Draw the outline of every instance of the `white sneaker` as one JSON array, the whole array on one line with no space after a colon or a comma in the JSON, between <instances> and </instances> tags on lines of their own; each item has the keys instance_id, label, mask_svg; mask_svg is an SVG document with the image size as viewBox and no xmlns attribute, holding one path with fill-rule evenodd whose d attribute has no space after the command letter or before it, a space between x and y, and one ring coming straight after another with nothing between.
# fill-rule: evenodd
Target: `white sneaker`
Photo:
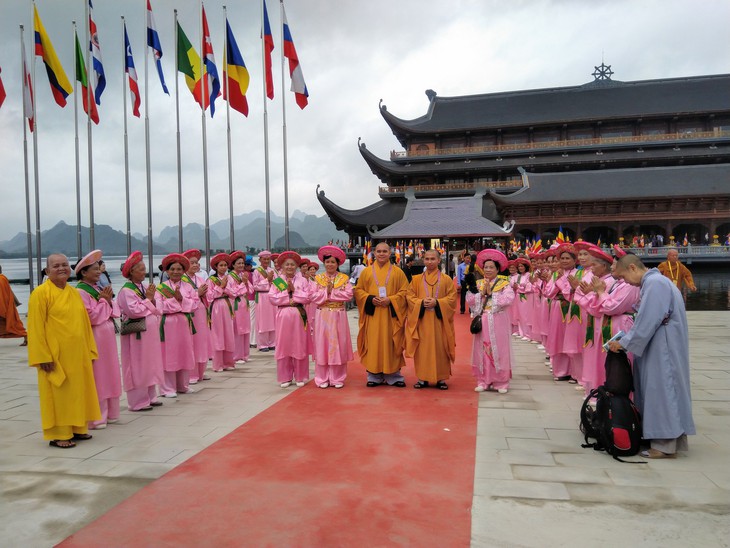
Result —
<instances>
[{"instance_id":1,"label":"white sneaker","mask_svg":"<svg viewBox=\"0 0 730 548\"><path fill-rule=\"evenodd\" d=\"M325 389L329 387L329 383L326 382L320 385L319 384L319 388Z\"/></svg>"},{"instance_id":2,"label":"white sneaker","mask_svg":"<svg viewBox=\"0 0 730 548\"><path fill-rule=\"evenodd\" d=\"M287 381L289 382L284 382L280 384L281 389L282 388L286 388L288 387L292 384L291 381Z\"/></svg>"},{"instance_id":3,"label":"white sneaker","mask_svg":"<svg viewBox=\"0 0 730 548\"><path fill-rule=\"evenodd\" d=\"M305 382L299 381L300 382L296 382L296 386L299 387L303 387L305 384Z\"/></svg>"},{"instance_id":4,"label":"white sneaker","mask_svg":"<svg viewBox=\"0 0 730 548\"><path fill-rule=\"evenodd\" d=\"M190 385L194 385L198 383L199 381L196 379L190 379L189 382Z\"/></svg>"},{"instance_id":5,"label":"white sneaker","mask_svg":"<svg viewBox=\"0 0 730 548\"><path fill-rule=\"evenodd\" d=\"M538 344L537 349L540 350L545 350L545 349L544 345L540 344Z\"/></svg>"},{"instance_id":6,"label":"white sneaker","mask_svg":"<svg viewBox=\"0 0 730 548\"><path fill-rule=\"evenodd\" d=\"M530 341L530 339L528 337L524 336L520 338L522 339L520 340L525 341Z\"/></svg>"},{"instance_id":7,"label":"white sneaker","mask_svg":"<svg viewBox=\"0 0 730 548\"><path fill-rule=\"evenodd\" d=\"M92 427L90 429L96 430L100 430L108 428L106 423L101 423L103 424L99 424Z\"/></svg>"},{"instance_id":8,"label":"white sneaker","mask_svg":"<svg viewBox=\"0 0 730 548\"><path fill-rule=\"evenodd\" d=\"M344 387L344 384L338 383L339 384L335 384L334 386L336 389L340 389Z\"/></svg>"},{"instance_id":9,"label":"white sneaker","mask_svg":"<svg viewBox=\"0 0 730 548\"><path fill-rule=\"evenodd\" d=\"M197 392L195 390L195 389L189 387L186 392L180 392L184 394L189 394Z\"/></svg>"},{"instance_id":10,"label":"white sneaker","mask_svg":"<svg viewBox=\"0 0 730 548\"><path fill-rule=\"evenodd\" d=\"M177 398L177 393L173 392L174 393L163 394L163 397L170 398Z\"/></svg>"},{"instance_id":11,"label":"white sneaker","mask_svg":"<svg viewBox=\"0 0 730 548\"><path fill-rule=\"evenodd\" d=\"M478 385L480 386L476 386L474 389L475 392L484 392L486 389L482 386Z\"/></svg>"},{"instance_id":12,"label":"white sneaker","mask_svg":"<svg viewBox=\"0 0 730 548\"><path fill-rule=\"evenodd\" d=\"M107 423L112 424L118 423L119 419L109 419L108 418Z\"/></svg>"},{"instance_id":13,"label":"white sneaker","mask_svg":"<svg viewBox=\"0 0 730 548\"><path fill-rule=\"evenodd\" d=\"M504 394L508 393L508 389L504 388L501 388L497 390L499 394Z\"/></svg>"},{"instance_id":14,"label":"white sneaker","mask_svg":"<svg viewBox=\"0 0 730 548\"><path fill-rule=\"evenodd\" d=\"M538 344L538 341L534 340L530 340L531 344Z\"/></svg>"}]
</instances>

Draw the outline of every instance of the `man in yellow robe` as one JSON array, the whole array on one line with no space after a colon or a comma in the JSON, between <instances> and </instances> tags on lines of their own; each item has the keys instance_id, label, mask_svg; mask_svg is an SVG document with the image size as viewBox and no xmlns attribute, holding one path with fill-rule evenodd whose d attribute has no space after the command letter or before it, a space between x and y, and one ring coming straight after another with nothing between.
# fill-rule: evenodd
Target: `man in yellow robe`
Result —
<instances>
[{"instance_id":1,"label":"man in yellow robe","mask_svg":"<svg viewBox=\"0 0 730 548\"><path fill-rule=\"evenodd\" d=\"M682 294L685 302L688 290L693 292L697 290L693 280L693 277L689 269L679 261L677 249L670 249L667 253L667 260L658 265L659 272L671 280L674 285L679 289Z\"/></svg>"},{"instance_id":2,"label":"man in yellow robe","mask_svg":"<svg viewBox=\"0 0 730 548\"><path fill-rule=\"evenodd\" d=\"M30 297L28 316L28 343L29 365L37 368L42 428L45 439L50 440L50 445L61 448L70 448L76 446L74 441L90 439L87 424L101 418L91 361L98 357L97 350L88 315L78 291L67 284L71 271L68 260L63 254L52 254L47 258L46 269L48 279L34 290Z\"/></svg>"},{"instance_id":3,"label":"man in yellow robe","mask_svg":"<svg viewBox=\"0 0 730 548\"><path fill-rule=\"evenodd\" d=\"M453 281L450 277L440 271L440 253L432 249L427 251L424 256L425 272L413 277L407 293L408 309L406 335L406 356L414 358L414 364L418 381L413 387L419 389L432 385L443 390L449 389L446 381L451 375L451 365L455 358L455 346L454 317L457 299Z\"/></svg>"},{"instance_id":4,"label":"man in yellow robe","mask_svg":"<svg viewBox=\"0 0 730 548\"><path fill-rule=\"evenodd\" d=\"M375 248L375 263L362 271L354 291L359 313L359 331L357 341L357 347L360 360L367 370L367 387L373 387L386 383L392 386L405 387L405 381L399 370L405 365L404 354L404 332L406 313L406 294L408 286L407 278L401 269L390 262L391 250L387 243L381 242Z\"/></svg>"},{"instance_id":5,"label":"man in yellow robe","mask_svg":"<svg viewBox=\"0 0 730 548\"><path fill-rule=\"evenodd\" d=\"M17 300L10 287L9 282L6 276L2 274L2 270L0 267L0 338L23 338L24 340L21 346L27 345L27 334L17 310Z\"/></svg>"}]
</instances>

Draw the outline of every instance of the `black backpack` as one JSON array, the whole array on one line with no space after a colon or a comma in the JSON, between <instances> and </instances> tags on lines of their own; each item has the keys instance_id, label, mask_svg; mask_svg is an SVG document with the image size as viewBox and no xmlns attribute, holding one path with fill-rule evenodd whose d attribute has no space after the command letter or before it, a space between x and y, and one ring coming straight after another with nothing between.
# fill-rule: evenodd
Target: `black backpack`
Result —
<instances>
[{"instance_id":1,"label":"black backpack","mask_svg":"<svg viewBox=\"0 0 730 548\"><path fill-rule=\"evenodd\" d=\"M583 403L580 414L581 418L580 428L584 435L585 443L581 446L585 448L590 447L597 451L605 451L615 459L624 462L620 457L636 455L640 449L642 436L641 417L639 411L627 395L617 395L608 391L602 386L591 391ZM595 408L590 402L591 398L596 398ZM592 444L588 439L595 439Z\"/></svg>"}]
</instances>

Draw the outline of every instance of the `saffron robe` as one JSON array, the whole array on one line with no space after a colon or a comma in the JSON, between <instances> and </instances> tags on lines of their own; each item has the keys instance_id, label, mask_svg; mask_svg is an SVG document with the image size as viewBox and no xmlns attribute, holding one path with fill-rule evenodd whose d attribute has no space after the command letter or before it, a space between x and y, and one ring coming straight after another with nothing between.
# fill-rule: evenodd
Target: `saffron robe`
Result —
<instances>
[{"instance_id":1,"label":"saffron robe","mask_svg":"<svg viewBox=\"0 0 730 548\"><path fill-rule=\"evenodd\" d=\"M684 301L680 292L673 283L656 269L650 269L642 278L640 286L640 303L633 327L620 341L623 348L634 354L634 381L635 387L634 400L642 415L643 438L669 440L678 438L684 434L689 435L695 434L690 389L689 340Z\"/></svg>"},{"instance_id":2,"label":"saffron robe","mask_svg":"<svg viewBox=\"0 0 730 548\"><path fill-rule=\"evenodd\" d=\"M396 266L389 263L381 267L376 263L362 271L354 290L359 316L359 329L357 341L357 349L360 360L368 372L390 374L398 372L406 363L403 354L405 339L405 321L407 309L406 297L408 288L408 281L403 271ZM378 286L385 286L387 295L390 300L390 306L386 307L374 306L371 301L379 295Z\"/></svg>"},{"instance_id":3,"label":"saffron robe","mask_svg":"<svg viewBox=\"0 0 730 548\"><path fill-rule=\"evenodd\" d=\"M62 290L48 279L31 293L28 314L28 354L29 366L37 368L42 429L46 430L59 426L69 426L86 427L87 423L101 419L93 371L92 361L98 358L97 349L88 315L78 291L69 284ZM54 363L54 370L46 373L38 366L42 363Z\"/></svg>"},{"instance_id":4,"label":"saffron robe","mask_svg":"<svg viewBox=\"0 0 730 548\"><path fill-rule=\"evenodd\" d=\"M15 297L10 287L7 277L0 273L0 321L0 338L8 338L25 337L27 333L19 316L15 302Z\"/></svg>"},{"instance_id":5,"label":"saffron robe","mask_svg":"<svg viewBox=\"0 0 730 548\"><path fill-rule=\"evenodd\" d=\"M451 374L451 365L455 359L454 315L456 308L457 299L453 281L448 275L438 272L430 273L424 272L413 277L407 292L408 309L406 335L406 357L413 357L416 375L419 380L435 383L449 378ZM423 302L426 297L436 297L438 305L432 309L424 309Z\"/></svg>"}]
</instances>

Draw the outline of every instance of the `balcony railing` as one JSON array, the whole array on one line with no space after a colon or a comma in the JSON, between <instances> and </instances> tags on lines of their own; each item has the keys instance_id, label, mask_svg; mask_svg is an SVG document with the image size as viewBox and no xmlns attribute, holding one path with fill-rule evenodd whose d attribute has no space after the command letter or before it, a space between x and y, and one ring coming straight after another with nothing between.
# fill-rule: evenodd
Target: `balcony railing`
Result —
<instances>
[{"instance_id":1,"label":"balcony railing","mask_svg":"<svg viewBox=\"0 0 730 548\"><path fill-rule=\"evenodd\" d=\"M511 189L522 188L522 182L521 178L515 178L509 180L501 181L467 182L453 183L418 185L396 186L391 187L387 186L380 186L379 189L380 194L389 193L403 193L410 189L418 193L422 192L443 191L473 191L478 187Z\"/></svg>"},{"instance_id":2,"label":"balcony railing","mask_svg":"<svg viewBox=\"0 0 730 548\"><path fill-rule=\"evenodd\" d=\"M452 155L463 155L487 153L524 152L581 147L590 147L614 145L642 144L668 142L704 140L716 138L730 138L730 130L715 130L706 132L694 132L614 137L608 137L525 143L432 149L428 150L391 151L391 159L402 159L424 157Z\"/></svg>"}]
</instances>

